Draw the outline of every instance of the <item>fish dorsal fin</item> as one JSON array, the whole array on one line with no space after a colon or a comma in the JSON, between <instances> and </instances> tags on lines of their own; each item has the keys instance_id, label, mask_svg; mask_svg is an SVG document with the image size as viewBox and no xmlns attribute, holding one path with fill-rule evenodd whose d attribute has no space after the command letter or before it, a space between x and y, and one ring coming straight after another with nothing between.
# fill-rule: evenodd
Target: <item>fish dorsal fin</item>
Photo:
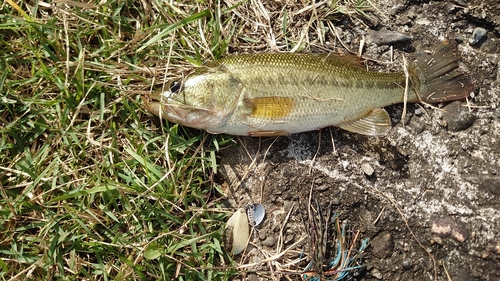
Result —
<instances>
[{"instance_id":1,"label":"fish dorsal fin","mask_svg":"<svg viewBox=\"0 0 500 281\"><path fill-rule=\"evenodd\" d=\"M273 119L287 117L292 111L295 107L295 101L293 98L285 97L272 96L270 97L263 97L248 99L244 101L248 107L252 109L250 116L252 117L264 119Z\"/></svg>"},{"instance_id":2,"label":"fish dorsal fin","mask_svg":"<svg viewBox=\"0 0 500 281\"><path fill-rule=\"evenodd\" d=\"M336 65L340 62L338 61L343 61L362 70L367 70L363 60L362 57L356 56L356 55L340 53L330 53L324 57L325 62L330 62Z\"/></svg>"},{"instance_id":3,"label":"fish dorsal fin","mask_svg":"<svg viewBox=\"0 0 500 281\"><path fill-rule=\"evenodd\" d=\"M387 133L391 127L390 117L385 109L380 108L376 108L371 111L365 116L359 119L338 125L338 127L348 131L371 136L381 135Z\"/></svg>"}]
</instances>

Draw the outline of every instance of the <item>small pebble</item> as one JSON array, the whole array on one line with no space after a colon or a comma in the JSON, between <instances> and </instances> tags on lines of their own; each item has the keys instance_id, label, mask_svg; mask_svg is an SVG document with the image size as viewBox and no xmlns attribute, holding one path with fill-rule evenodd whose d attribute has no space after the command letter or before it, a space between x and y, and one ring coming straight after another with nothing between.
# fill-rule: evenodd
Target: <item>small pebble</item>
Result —
<instances>
[{"instance_id":1,"label":"small pebble","mask_svg":"<svg viewBox=\"0 0 500 281\"><path fill-rule=\"evenodd\" d=\"M340 200L337 198L335 198L331 200L332 205L336 206L340 205Z\"/></svg>"},{"instance_id":2,"label":"small pebble","mask_svg":"<svg viewBox=\"0 0 500 281\"><path fill-rule=\"evenodd\" d=\"M431 242L431 245L436 244L442 245L443 243L442 239L439 237L436 237L432 238L430 242Z\"/></svg>"},{"instance_id":3,"label":"small pebble","mask_svg":"<svg viewBox=\"0 0 500 281\"><path fill-rule=\"evenodd\" d=\"M411 269L412 265L412 263L411 259L407 258L408 259L404 259L402 263L403 269L407 270Z\"/></svg>"},{"instance_id":4,"label":"small pebble","mask_svg":"<svg viewBox=\"0 0 500 281\"><path fill-rule=\"evenodd\" d=\"M382 273L378 270L380 269L375 268L371 271L371 275L377 279L381 280L383 277Z\"/></svg>"},{"instance_id":5,"label":"small pebble","mask_svg":"<svg viewBox=\"0 0 500 281\"><path fill-rule=\"evenodd\" d=\"M466 129L470 127L474 123L475 119L474 115L472 115L467 107L462 106L461 102L457 101L451 103L444 107L443 120L447 123L447 127L448 131L455 132L461 131Z\"/></svg>"},{"instance_id":6,"label":"small pebble","mask_svg":"<svg viewBox=\"0 0 500 281\"><path fill-rule=\"evenodd\" d=\"M459 242L463 242L467 239L469 235L469 231L467 229L463 224L459 223L448 217L441 217L443 218L438 218L432 223L431 232L440 236L449 236L455 240Z\"/></svg>"},{"instance_id":7,"label":"small pebble","mask_svg":"<svg viewBox=\"0 0 500 281\"><path fill-rule=\"evenodd\" d=\"M417 116L421 116L422 115L422 111L421 108L417 107L414 111L415 115Z\"/></svg>"},{"instance_id":8,"label":"small pebble","mask_svg":"<svg viewBox=\"0 0 500 281\"><path fill-rule=\"evenodd\" d=\"M473 32L471 38L470 36L469 41L470 45L474 45L478 43L487 33L487 32L484 28L478 27L476 27Z\"/></svg>"},{"instance_id":9,"label":"small pebble","mask_svg":"<svg viewBox=\"0 0 500 281\"><path fill-rule=\"evenodd\" d=\"M489 254L490 254L488 251L484 250L483 249L480 253L480 255L482 259L486 259L489 258Z\"/></svg>"},{"instance_id":10,"label":"small pebble","mask_svg":"<svg viewBox=\"0 0 500 281\"><path fill-rule=\"evenodd\" d=\"M261 243L261 244L268 247L274 247L277 241L275 237L271 236L267 238Z\"/></svg>"},{"instance_id":11,"label":"small pebble","mask_svg":"<svg viewBox=\"0 0 500 281\"><path fill-rule=\"evenodd\" d=\"M316 187L316 190L319 192L328 190L330 187L329 185L325 184L321 185L320 185Z\"/></svg>"},{"instance_id":12,"label":"small pebble","mask_svg":"<svg viewBox=\"0 0 500 281\"><path fill-rule=\"evenodd\" d=\"M257 281L259 280L259 276L257 274L253 273L249 273L248 276L248 280L251 281Z\"/></svg>"},{"instance_id":13,"label":"small pebble","mask_svg":"<svg viewBox=\"0 0 500 281\"><path fill-rule=\"evenodd\" d=\"M490 244L489 244L487 248L489 251L497 255L500 255L500 242L495 242Z\"/></svg>"},{"instance_id":14,"label":"small pebble","mask_svg":"<svg viewBox=\"0 0 500 281\"><path fill-rule=\"evenodd\" d=\"M281 225L277 224L273 227L273 231L275 232L279 232L281 229Z\"/></svg>"},{"instance_id":15,"label":"small pebble","mask_svg":"<svg viewBox=\"0 0 500 281\"><path fill-rule=\"evenodd\" d=\"M369 163L363 163L361 166L361 168L366 175L369 176L373 175L374 171L374 170Z\"/></svg>"},{"instance_id":16,"label":"small pebble","mask_svg":"<svg viewBox=\"0 0 500 281\"><path fill-rule=\"evenodd\" d=\"M391 234L389 232L385 231L379 234L375 237L371 243L372 247L373 247L372 252L373 256L377 257L382 259L387 258L392 255L393 250L394 246L394 241Z\"/></svg>"},{"instance_id":17,"label":"small pebble","mask_svg":"<svg viewBox=\"0 0 500 281\"><path fill-rule=\"evenodd\" d=\"M425 123L423 122L418 118L412 118L409 124L408 123L408 128L409 128L417 135L421 133L425 130Z\"/></svg>"},{"instance_id":18,"label":"small pebble","mask_svg":"<svg viewBox=\"0 0 500 281\"><path fill-rule=\"evenodd\" d=\"M285 238L285 244L287 244L287 245L292 243L296 240L293 239L295 239L295 235L287 235Z\"/></svg>"}]
</instances>

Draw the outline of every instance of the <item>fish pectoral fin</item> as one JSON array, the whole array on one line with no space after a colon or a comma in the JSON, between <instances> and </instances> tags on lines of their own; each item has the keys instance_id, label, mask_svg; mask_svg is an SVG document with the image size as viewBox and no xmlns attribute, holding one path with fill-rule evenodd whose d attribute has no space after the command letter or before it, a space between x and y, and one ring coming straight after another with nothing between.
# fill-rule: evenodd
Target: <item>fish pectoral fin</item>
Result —
<instances>
[{"instance_id":1,"label":"fish pectoral fin","mask_svg":"<svg viewBox=\"0 0 500 281\"><path fill-rule=\"evenodd\" d=\"M274 119L278 118L287 117L292 111L295 107L295 99L288 97L284 97L272 96L270 97L263 97L248 99L244 101L245 103L251 110L250 116L253 117L263 119Z\"/></svg>"},{"instance_id":2,"label":"fish pectoral fin","mask_svg":"<svg viewBox=\"0 0 500 281\"><path fill-rule=\"evenodd\" d=\"M360 119L350 121L337 126L341 128L350 132L373 136L381 135L387 133L391 127L390 117L385 109L379 108L372 110L365 116Z\"/></svg>"}]
</instances>

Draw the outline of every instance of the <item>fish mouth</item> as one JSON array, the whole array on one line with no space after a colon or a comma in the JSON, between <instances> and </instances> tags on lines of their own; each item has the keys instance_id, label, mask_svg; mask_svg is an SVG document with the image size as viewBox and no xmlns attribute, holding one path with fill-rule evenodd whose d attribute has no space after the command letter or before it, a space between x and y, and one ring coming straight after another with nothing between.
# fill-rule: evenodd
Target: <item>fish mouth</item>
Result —
<instances>
[{"instance_id":1,"label":"fish mouth","mask_svg":"<svg viewBox=\"0 0 500 281\"><path fill-rule=\"evenodd\" d=\"M156 115L171 122L177 123L181 123L187 119L192 107L180 103L172 98L176 95L169 91L158 91L149 95L151 100L148 109Z\"/></svg>"},{"instance_id":2,"label":"fish mouth","mask_svg":"<svg viewBox=\"0 0 500 281\"><path fill-rule=\"evenodd\" d=\"M145 102L147 110L158 116L171 122L180 124L186 126L206 130L221 122L221 117L219 113L215 111L196 107L182 103L175 99L176 94L169 91L158 91L149 95L150 101Z\"/></svg>"}]
</instances>

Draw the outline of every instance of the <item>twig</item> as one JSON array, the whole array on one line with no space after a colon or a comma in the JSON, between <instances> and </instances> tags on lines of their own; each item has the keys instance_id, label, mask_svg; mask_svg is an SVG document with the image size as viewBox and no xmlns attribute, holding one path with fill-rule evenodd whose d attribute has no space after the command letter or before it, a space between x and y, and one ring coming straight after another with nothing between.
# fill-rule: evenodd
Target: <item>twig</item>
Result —
<instances>
[{"instance_id":1,"label":"twig","mask_svg":"<svg viewBox=\"0 0 500 281\"><path fill-rule=\"evenodd\" d=\"M318 154L320 150L321 144L321 131L323 130L319 130L318 139L318 146L316 151L313 157L313 158L310 163L309 168L309 172L307 173L311 174L314 163Z\"/></svg>"},{"instance_id":2,"label":"twig","mask_svg":"<svg viewBox=\"0 0 500 281\"><path fill-rule=\"evenodd\" d=\"M403 68L405 76L405 87L403 103L403 111L401 119L401 121L404 129L405 125L405 121L407 109L408 92L409 82L409 77L408 66L407 61L405 56L403 54Z\"/></svg>"},{"instance_id":3,"label":"twig","mask_svg":"<svg viewBox=\"0 0 500 281\"><path fill-rule=\"evenodd\" d=\"M452 279L447 270L446 265L445 267L445 263L442 259L440 262L443 267L448 280L448 281L452 281Z\"/></svg>"}]
</instances>

